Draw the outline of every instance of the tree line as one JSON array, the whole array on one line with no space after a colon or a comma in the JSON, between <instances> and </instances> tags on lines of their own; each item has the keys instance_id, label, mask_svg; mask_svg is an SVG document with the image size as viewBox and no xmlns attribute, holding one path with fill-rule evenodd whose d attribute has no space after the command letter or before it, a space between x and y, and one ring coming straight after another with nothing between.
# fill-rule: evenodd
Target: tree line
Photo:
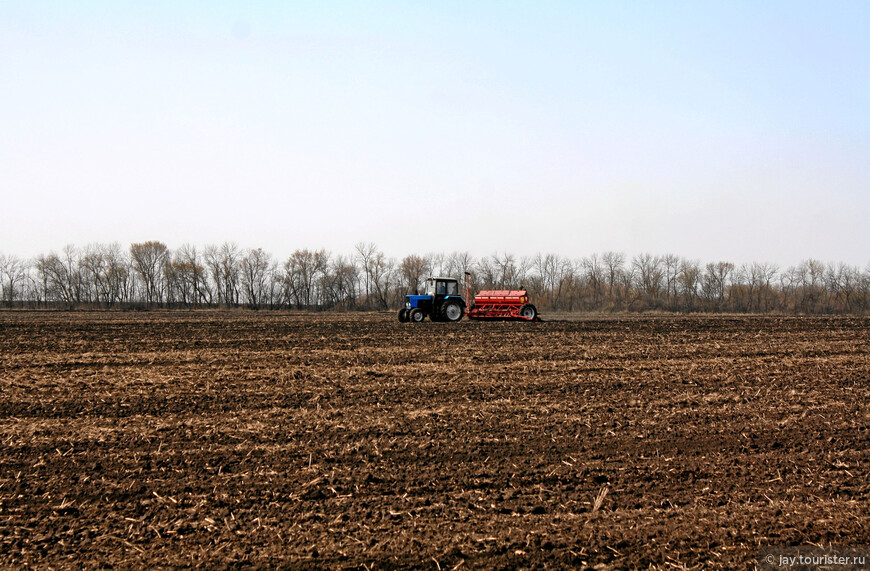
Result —
<instances>
[{"instance_id":1,"label":"tree line","mask_svg":"<svg viewBox=\"0 0 870 571\"><path fill-rule=\"evenodd\" d=\"M118 244L94 244L81 248L73 246L28 260L0 253L0 297L6 307L57 308L195 308L236 307L313 310L389 310L400 306L406 293L418 291L427 276L453 276L461 279L470 272L472 289L528 289L540 311L640 312L645 311L814 314L866 314L870 305L870 263L865 269L841 263L826 263L812 259L784 269L769 263L734 264L725 261L705 263L672 255L640 254L630 258L619 252L606 252L575 260L548 253L523 258L506 253L476 258L467 252L411 254L399 260L388 257L372 243L358 243L350 255L335 255L323 250L297 250L283 261L260 249L244 249L233 243L197 247L189 244L173 250L157 240L122 247Z\"/></svg>"}]
</instances>

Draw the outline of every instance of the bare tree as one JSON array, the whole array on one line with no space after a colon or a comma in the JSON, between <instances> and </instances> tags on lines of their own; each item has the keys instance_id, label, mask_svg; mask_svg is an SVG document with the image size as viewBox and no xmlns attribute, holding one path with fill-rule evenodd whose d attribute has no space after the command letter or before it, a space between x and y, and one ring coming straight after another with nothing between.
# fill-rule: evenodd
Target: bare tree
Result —
<instances>
[{"instance_id":1,"label":"bare tree","mask_svg":"<svg viewBox=\"0 0 870 571\"><path fill-rule=\"evenodd\" d=\"M605 268L601 260L597 254L592 254L591 256L584 258L580 261L580 267L587 282L591 290L591 302L593 307L599 310L604 296L605 272Z\"/></svg>"},{"instance_id":2,"label":"bare tree","mask_svg":"<svg viewBox=\"0 0 870 571\"><path fill-rule=\"evenodd\" d=\"M678 280L680 272L681 262L680 257L673 254L666 254L660 258L663 267L664 277L664 290L667 308L672 311L677 311L678 295Z\"/></svg>"},{"instance_id":3,"label":"bare tree","mask_svg":"<svg viewBox=\"0 0 870 571\"><path fill-rule=\"evenodd\" d=\"M532 261L538 284L535 293L544 297L547 308L558 309L564 296L565 287L570 284L571 280L566 278L573 275L573 267L570 261L566 260L555 254L549 254L543 255L538 252Z\"/></svg>"},{"instance_id":4,"label":"bare tree","mask_svg":"<svg viewBox=\"0 0 870 571\"><path fill-rule=\"evenodd\" d=\"M772 306L771 291L771 280L775 277L777 270L775 265L755 262L750 264L745 264L737 269L735 282L740 285L738 295L742 297L734 304L736 310L753 312L766 311Z\"/></svg>"},{"instance_id":5,"label":"bare tree","mask_svg":"<svg viewBox=\"0 0 870 571\"><path fill-rule=\"evenodd\" d=\"M53 289L52 271L53 261L52 256L39 255L33 260L33 265L36 272L36 276L34 280L37 294L37 301L46 304L50 303L54 294Z\"/></svg>"},{"instance_id":6,"label":"bare tree","mask_svg":"<svg viewBox=\"0 0 870 571\"><path fill-rule=\"evenodd\" d=\"M269 285L275 265L270 254L266 253L261 248L247 250L240 261L240 270L242 290L249 306L258 308L265 303L269 293Z\"/></svg>"},{"instance_id":7,"label":"bare tree","mask_svg":"<svg viewBox=\"0 0 870 571\"><path fill-rule=\"evenodd\" d=\"M517 266L515 256L506 252L502 255L496 254L492 256L498 270L498 287L501 289L506 289L516 284Z\"/></svg>"},{"instance_id":8,"label":"bare tree","mask_svg":"<svg viewBox=\"0 0 870 571\"><path fill-rule=\"evenodd\" d=\"M482 258L478 264L478 271L485 287L497 289L506 289L518 287L522 285L532 264L530 259L524 258L518 261L514 255L506 252L502 254L496 253L489 257Z\"/></svg>"},{"instance_id":9,"label":"bare tree","mask_svg":"<svg viewBox=\"0 0 870 571\"><path fill-rule=\"evenodd\" d=\"M296 250L284 264L285 274L284 280L285 290L285 297L289 303L294 303L298 309L310 308L318 302L316 296L318 284L329 264L329 254L324 250L315 251L303 250Z\"/></svg>"},{"instance_id":10,"label":"bare tree","mask_svg":"<svg viewBox=\"0 0 870 571\"><path fill-rule=\"evenodd\" d=\"M858 277L859 280L857 288L856 299L856 307L858 311L867 312L870 307L870 263L868 263L866 268Z\"/></svg>"},{"instance_id":11,"label":"bare tree","mask_svg":"<svg viewBox=\"0 0 870 571\"><path fill-rule=\"evenodd\" d=\"M228 306L234 306L239 303L240 257L240 251L238 246L234 243L225 242L221 247L220 254L220 265L224 290L224 299Z\"/></svg>"},{"instance_id":12,"label":"bare tree","mask_svg":"<svg viewBox=\"0 0 870 571\"><path fill-rule=\"evenodd\" d=\"M401 285L404 290L408 292L414 292L419 291L422 280L429 275L432 270L432 266L431 261L427 258L411 254L405 257L401 262L399 266L399 273L401 277Z\"/></svg>"},{"instance_id":13,"label":"bare tree","mask_svg":"<svg viewBox=\"0 0 870 571\"><path fill-rule=\"evenodd\" d=\"M796 310L795 300L796 296L796 291L798 284L797 267L791 266L779 275L779 302L784 311L792 312Z\"/></svg>"},{"instance_id":14,"label":"bare tree","mask_svg":"<svg viewBox=\"0 0 870 571\"><path fill-rule=\"evenodd\" d=\"M30 307L40 307L44 305L44 300L42 297L40 284L34 271L34 262L31 260L26 262L28 266L28 270L18 287L18 300L22 303Z\"/></svg>"},{"instance_id":15,"label":"bare tree","mask_svg":"<svg viewBox=\"0 0 870 571\"><path fill-rule=\"evenodd\" d=\"M391 259L387 259L382 252L377 252L371 260L370 267L372 284L374 288L375 302L378 308L386 310L390 308L390 296L393 285L395 262Z\"/></svg>"},{"instance_id":16,"label":"bare tree","mask_svg":"<svg viewBox=\"0 0 870 571\"><path fill-rule=\"evenodd\" d=\"M82 270L80 262L81 255L78 249L71 244L64 247L62 251L62 262L64 266L64 274L67 280L67 287L70 293L70 298L73 305L81 303L83 296L83 285Z\"/></svg>"},{"instance_id":17,"label":"bare tree","mask_svg":"<svg viewBox=\"0 0 870 571\"><path fill-rule=\"evenodd\" d=\"M476 288L490 290L500 288L500 272L497 261L494 256L485 256L478 261L473 272L473 278Z\"/></svg>"},{"instance_id":18,"label":"bare tree","mask_svg":"<svg viewBox=\"0 0 870 571\"><path fill-rule=\"evenodd\" d=\"M559 280L562 261L558 255L552 254L543 254L539 252L533 258L532 262L534 271L538 284L536 294L542 294L546 296L548 302L552 302L557 286L557 281Z\"/></svg>"},{"instance_id":19,"label":"bare tree","mask_svg":"<svg viewBox=\"0 0 870 571\"><path fill-rule=\"evenodd\" d=\"M63 250L63 258L53 252L46 256L41 255L36 259L35 265L45 301L59 301L71 308L80 302L80 284L78 268L77 250L70 245Z\"/></svg>"},{"instance_id":20,"label":"bare tree","mask_svg":"<svg viewBox=\"0 0 870 571\"><path fill-rule=\"evenodd\" d=\"M831 299L830 306L830 311L835 311L839 313L852 313L856 310L855 301L859 291L861 280L861 273L859 268L842 263L835 264L831 263L826 267L825 282L825 287Z\"/></svg>"},{"instance_id":21,"label":"bare tree","mask_svg":"<svg viewBox=\"0 0 870 571\"><path fill-rule=\"evenodd\" d=\"M795 298L796 310L803 313L813 314L823 311L825 302L824 279L825 267L823 263L814 259L808 259L795 268L794 275L796 279Z\"/></svg>"},{"instance_id":22,"label":"bare tree","mask_svg":"<svg viewBox=\"0 0 870 571\"><path fill-rule=\"evenodd\" d=\"M383 252L379 251L373 243L357 243L356 248L356 257L363 272L365 296L363 304L365 308L370 309L376 308L388 309L390 304L390 295L395 264L393 260L387 259Z\"/></svg>"},{"instance_id":23,"label":"bare tree","mask_svg":"<svg viewBox=\"0 0 870 571\"><path fill-rule=\"evenodd\" d=\"M220 259L220 252L217 246L210 244L205 247L203 255L204 260L204 264L211 282L210 291L214 291L214 302L218 304L224 303L223 293L224 289L222 282L221 266Z\"/></svg>"},{"instance_id":24,"label":"bare tree","mask_svg":"<svg viewBox=\"0 0 870 571\"><path fill-rule=\"evenodd\" d=\"M617 288L619 299L617 300L623 309L630 309L638 298L639 292L633 290L637 280L636 271L633 265L629 265L624 269L620 275L621 282Z\"/></svg>"},{"instance_id":25,"label":"bare tree","mask_svg":"<svg viewBox=\"0 0 870 571\"><path fill-rule=\"evenodd\" d=\"M716 311L723 311L725 307L726 295L728 291L729 280L734 270L734 264L729 262L719 262L717 263L708 263L705 271L702 277L701 288L702 294L708 305L708 309Z\"/></svg>"},{"instance_id":26,"label":"bare tree","mask_svg":"<svg viewBox=\"0 0 870 571\"><path fill-rule=\"evenodd\" d=\"M132 268L132 263L126 255L119 243L112 243L104 249L103 253L106 263L107 281L112 303L127 303L131 301L134 295L135 284L134 275Z\"/></svg>"},{"instance_id":27,"label":"bare tree","mask_svg":"<svg viewBox=\"0 0 870 571\"><path fill-rule=\"evenodd\" d=\"M329 268L323 274L321 280L321 290L324 298L323 302L325 306L343 309L352 309L356 307L359 279L358 269L353 260L338 256L329 264Z\"/></svg>"},{"instance_id":28,"label":"bare tree","mask_svg":"<svg viewBox=\"0 0 870 571\"><path fill-rule=\"evenodd\" d=\"M373 242L365 243L361 242L356 244L355 249L355 257L362 271L364 299L364 306L369 307L373 284L373 267L374 261L379 251Z\"/></svg>"},{"instance_id":29,"label":"bare tree","mask_svg":"<svg viewBox=\"0 0 870 571\"><path fill-rule=\"evenodd\" d=\"M731 279L729 287L729 298L730 308L732 311L744 313L748 311L753 295L750 274L750 267L745 264L736 267Z\"/></svg>"},{"instance_id":30,"label":"bare tree","mask_svg":"<svg viewBox=\"0 0 870 571\"><path fill-rule=\"evenodd\" d=\"M212 300L212 292L208 282L206 269L196 247L185 243L174 254L172 262L172 269L177 279L177 285L181 302L186 305L210 304Z\"/></svg>"},{"instance_id":31,"label":"bare tree","mask_svg":"<svg viewBox=\"0 0 870 571\"><path fill-rule=\"evenodd\" d=\"M698 261L683 260L680 265L678 280L678 292L683 301L682 305L686 310L691 312L696 310L697 303L699 296L699 290L701 278L701 269Z\"/></svg>"},{"instance_id":32,"label":"bare tree","mask_svg":"<svg viewBox=\"0 0 870 571\"><path fill-rule=\"evenodd\" d=\"M438 252L425 254L422 258L428 263L428 268L427 272L434 276L439 276L456 277L455 274L450 273L449 262L449 257L442 253L436 253Z\"/></svg>"},{"instance_id":33,"label":"bare tree","mask_svg":"<svg viewBox=\"0 0 870 571\"><path fill-rule=\"evenodd\" d=\"M777 300L777 294L774 290L773 285L773 281L776 277L779 271L777 265L770 263L753 264L753 271L756 277L758 283L756 291L756 300L755 311L767 312L771 310L776 306Z\"/></svg>"},{"instance_id":34,"label":"bare tree","mask_svg":"<svg viewBox=\"0 0 870 571\"><path fill-rule=\"evenodd\" d=\"M558 299L558 309L569 311L574 311L582 307L593 308L600 311L603 291L599 280L597 294L586 272L583 260L575 262L564 260L563 266L564 270L561 279L560 290L561 294Z\"/></svg>"},{"instance_id":35,"label":"bare tree","mask_svg":"<svg viewBox=\"0 0 870 571\"><path fill-rule=\"evenodd\" d=\"M475 267L475 258L468 252L452 252L447 258L445 275L462 279L465 274L473 272Z\"/></svg>"},{"instance_id":36,"label":"bare tree","mask_svg":"<svg viewBox=\"0 0 870 571\"><path fill-rule=\"evenodd\" d=\"M169 253L167 246L161 242L155 241L131 244L130 249L131 260L134 269L142 281L144 302L150 305L163 303L165 288L164 272Z\"/></svg>"},{"instance_id":37,"label":"bare tree","mask_svg":"<svg viewBox=\"0 0 870 571\"><path fill-rule=\"evenodd\" d=\"M460 280L464 286L467 279L469 289L476 290L479 285L475 276L476 266L475 258L468 251L458 252L454 251L448 255L445 263L447 267L443 275L454 277Z\"/></svg>"},{"instance_id":38,"label":"bare tree","mask_svg":"<svg viewBox=\"0 0 870 571\"><path fill-rule=\"evenodd\" d=\"M231 308L239 303L239 280L240 276L239 263L241 255L238 245L233 242L224 242L220 247L212 245L206 246L203 256L205 260L205 264L214 289L214 301L219 304L223 304Z\"/></svg>"},{"instance_id":39,"label":"bare tree","mask_svg":"<svg viewBox=\"0 0 870 571\"><path fill-rule=\"evenodd\" d=\"M212 245L205 246L204 255L205 265L213 285L215 302L219 304L224 304L228 307L234 306L238 303L239 293L239 281L240 277L239 262L240 254L238 246L234 243L226 242L219 247Z\"/></svg>"},{"instance_id":40,"label":"bare tree","mask_svg":"<svg viewBox=\"0 0 870 571\"><path fill-rule=\"evenodd\" d=\"M84 285L83 289L85 293L84 298L88 302L109 306L110 302L108 288L107 266L102 246L98 244L92 244L85 247L79 263L82 269L82 274Z\"/></svg>"},{"instance_id":41,"label":"bare tree","mask_svg":"<svg viewBox=\"0 0 870 571\"><path fill-rule=\"evenodd\" d=\"M608 289L608 297L611 308L617 309L621 301L621 297L619 289L619 284L624 283L625 269L625 258L624 254L615 252L605 252L602 256L602 262L604 266Z\"/></svg>"},{"instance_id":42,"label":"bare tree","mask_svg":"<svg viewBox=\"0 0 870 571\"><path fill-rule=\"evenodd\" d=\"M132 289L132 278L130 270L131 261L127 258L118 243L110 244L91 244L84 249L78 262L80 277L82 284L82 301L92 302L106 307L110 307L120 302L129 301L133 294Z\"/></svg>"},{"instance_id":43,"label":"bare tree","mask_svg":"<svg viewBox=\"0 0 870 571\"><path fill-rule=\"evenodd\" d=\"M643 295L644 302L644 307L658 308L664 279L664 274L661 258L644 253L637 256L632 260L632 265L637 281L638 287Z\"/></svg>"},{"instance_id":44,"label":"bare tree","mask_svg":"<svg viewBox=\"0 0 870 571\"><path fill-rule=\"evenodd\" d=\"M2 288L2 299L8 307L12 307L14 301L18 298L22 283L26 278L28 274L28 264L24 261L13 255L4 256L0 253L0 288Z\"/></svg>"}]
</instances>

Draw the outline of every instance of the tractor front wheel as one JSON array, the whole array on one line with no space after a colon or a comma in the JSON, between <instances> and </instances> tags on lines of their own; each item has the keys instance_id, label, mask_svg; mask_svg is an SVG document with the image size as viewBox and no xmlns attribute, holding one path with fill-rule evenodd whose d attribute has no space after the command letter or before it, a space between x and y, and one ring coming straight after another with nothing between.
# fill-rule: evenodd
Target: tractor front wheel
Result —
<instances>
[{"instance_id":1,"label":"tractor front wheel","mask_svg":"<svg viewBox=\"0 0 870 571\"><path fill-rule=\"evenodd\" d=\"M534 305L530 304L524 304L520 309L519 313L522 318L532 321L536 319L537 315L537 311Z\"/></svg>"},{"instance_id":2,"label":"tractor front wheel","mask_svg":"<svg viewBox=\"0 0 870 571\"><path fill-rule=\"evenodd\" d=\"M456 322L460 321L463 315L463 310L460 304L456 302L449 302L444 304L441 310L441 316L444 321L452 322Z\"/></svg>"},{"instance_id":3,"label":"tractor front wheel","mask_svg":"<svg viewBox=\"0 0 870 571\"><path fill-rule=\"evenodd\" d=\"M404 323L409 321L408 310L407 308L401 308L398 312L398 321Z\"/></svg>"},{"instance_id":4,"label":"tractor front wheel","mask_svg":"<svg viewBox=\"0 0 870 571\"><path fill-rule=\"evenodd\" d=\"M425 315L421 309L415 308L410 311L409 316L410 321L414 323L419 323L423 321L425 317Z\"/></svg>"}]
</instances>

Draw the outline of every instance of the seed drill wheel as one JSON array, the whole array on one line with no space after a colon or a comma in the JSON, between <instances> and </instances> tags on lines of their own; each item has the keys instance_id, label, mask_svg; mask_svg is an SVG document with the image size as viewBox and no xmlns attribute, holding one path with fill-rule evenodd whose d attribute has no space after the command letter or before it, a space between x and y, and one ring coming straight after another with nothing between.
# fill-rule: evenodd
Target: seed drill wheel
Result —
<instances>
[{"instance_id":1,"label":"seed drill wheel","mask_svg":"<svg viewBox=\"0 0 870 571\"><path fill-rule=\"evenodd\" d=\"M425 317L425 315L421 309L415 308L410 311L409 316L410 321L414 323L419 323L423 321Z\"/></svg>"},{"instance_id":2,"label":"seed drill wheel","mask_svg":"<svg viewBox=\"0 0 870 571\"><path fill-rule=\"evenodd\" d=\"M458 322L463 317L463 311L461 305L456 302L448 302L442 307L441 316L444 321L453 322Z\"/></svg>"},{"instance_id":3,"label":"seed drill wheel","mask_svg":"<svg viewBox=\"0 0 870 571\"><path fill-rule=\"evenodd\" d=\"M398 321L403 323L409 321L408 309L406 308L401 308L398 312Z\"/></svg>"},{"instance_id":4,"label":"seed drill wheel","mask_svg":"<svg viewBox=\"0 0 870 571\"><path fill-rule=\"evenodd\" d=\"M520 308L519 315L523 318L529 320L534 321L537 316L537 311L534 305L530 304L525 304Z\"/></svg>"}]
</instances>

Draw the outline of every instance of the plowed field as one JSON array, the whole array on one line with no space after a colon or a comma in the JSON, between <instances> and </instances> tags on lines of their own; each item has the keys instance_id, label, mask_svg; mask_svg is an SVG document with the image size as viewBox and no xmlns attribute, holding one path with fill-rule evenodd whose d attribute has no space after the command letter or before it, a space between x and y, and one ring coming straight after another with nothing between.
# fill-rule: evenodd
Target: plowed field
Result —
<instances>
[{"instance_id":1,"label":"plowed field","mask_svg":"<svg viewBox=\"0 0 870 571\"><path fill-rule=\"evenodd\" d=\"M176 312L136 313L0 313L0 567L135 568L160 566L338 568L556 568L587 565L602 568L745 567L753 565L758 547L783 544L870 545L870 320L849 318L665 317L530 323L399 324L392 315L299 315L280 312Z\"/></svg>"}]
</instances>

